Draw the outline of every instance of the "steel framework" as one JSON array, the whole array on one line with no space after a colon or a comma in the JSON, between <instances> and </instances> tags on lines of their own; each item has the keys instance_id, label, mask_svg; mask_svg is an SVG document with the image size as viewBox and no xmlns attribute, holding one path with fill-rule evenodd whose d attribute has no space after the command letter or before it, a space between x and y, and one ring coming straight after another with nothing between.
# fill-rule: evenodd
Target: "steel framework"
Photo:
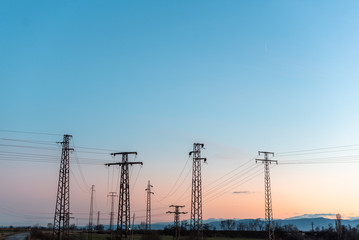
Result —
<instances>
[{"instance_id":1,"label":"steel framework","mask_svg":"<svg viewBox=\"0 0 359 240\"><path fill-rule=\"evenodd\" d=\"M92 185L91 188L91 192L90 209L89 217L88 232L88 239L90 240L92 239L93 225L93 205L94 199L93 199L94 197L95 185Z\"/></svg>"},{"instance_id":2,"label":"steel framework","mask_svg":"<svg viewBox=\"0 0 359 240\"><path fill-rule=\"evenodd\" d=\"M69 147L69 141L72 136L70 135L63 135L63 142L59 142L62 146L62 151L60 167L59 174L58 187L57 194L55 211L54 220L53 234L52 238L55 240L69 240L69 232L70 210L70 194L69 173L70 167L69 156L69 152L74 149Z\"/></svg>"},{"instance_id":3,"label":"steel framework","mask_svg":"<svg viewBox=\"0 0 359 240\"><path fill-rule=\"evenodd\" d=\"M109 192L110 196L109 194L108 197L111 197L111 205L110 220L110 231L114 230L113 229L114 215L114 198L118 196L116 193L117 192Z\"/></svg>"},{"instance_id":4,"label":"steel framework","mask_svg":"<svg viewBox=\"0 0 359 240\"><path fill-rule=\"evenodd\" d=\"M168 211L165 213L170 214L174 214L174 224L175 228L174 239L177 240L179 239L180 235L180 230L179 226L180 218L180 214L187 214L187 212L180 212L179 209L185 207L184 205L180 206L181 205L171 205L168 207L174 207L175 209L175 211Z\"/></svg>"},{"instance_id":5,"label":"steel framework","mask_svg":"<svg viewBox=\"0 0 359 240\"><path fill-rule=\"evenodd\" d=\"M146 213L146 225L145 227L146 231L150 231L151 229L151 195L155 193L151 192L151 188L154 187L150 184L150 180L148 180L148 184L146 189L144 190L147 192L147 196Z\"/></svg>"},{"instance_id":6,"label":"steel framework","mask_svg":"<svg viewBox=\"0 0 359 240\"><path fill-rule=\"evenodd\" d=\"M192 232L197 240L199 239L203 239L202 226L202 190L201 167L201 159L206 163L207 158L201 158L201 151L204 147L204 144L198 143L193 143L193 150L189 154L190 157L192 155L193 164L192 175L192 183L191 206L191 218L190 223Z\"/></svg>"},{"instance_id":7,"label":"steel framework","mask_svg":"<svg viewBox=\"0 0 359 240\"><path fill-rule=\"evenodd\" d=\"M275 239L274 232L274 223L273 218L272 201L271 192L270 175L270 171L269 164L274 163L278 164L277 160L269 160L268 154L274 156L274 153L272 152L259 151L258 153L259 155L264 154L264 159L256 159L256 163L261 161L264 165L264 169L265 187L265 219L267 223L268 238L266 239L270 240L274 240Z\"/></svg>"},{"instance_id":8,"label":"steel framework","mask_svg":"<svg viewBox=\"0 0 359 240\"><path fill-rule=\"evenodd\" d=\"M128 162L128 155L133 154L137 155L137 152L119 152L110 154L114 156L118 155L122 155L122 162L112 163L106 163L105 166L117 165L121 165L121 175L119 195L119 203L117 221L117 232L119 236L121 240L124 234L126 240L129 235L129 230L131 226L130 217L130 204L129 181L129 165L138 164L144 165L142 162Z\"/></svg>"}]
</instances>

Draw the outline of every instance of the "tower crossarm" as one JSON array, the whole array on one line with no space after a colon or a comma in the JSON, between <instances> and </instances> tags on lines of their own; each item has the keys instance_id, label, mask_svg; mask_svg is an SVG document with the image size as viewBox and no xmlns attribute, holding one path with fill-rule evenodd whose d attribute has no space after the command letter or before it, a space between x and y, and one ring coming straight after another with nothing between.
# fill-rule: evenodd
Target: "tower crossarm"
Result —
<instances>
[{"instance_id":1,"label":"tower crossarm","mask_svg":"<svg viewBox=\"0 0 359 240\"><path fill-rule=\"evenodd\" d=\"M143 162L117 162L115 163L108 163L104 164L105 166L118 165L131 165L138 164L143 165Z\"/></svg>"}]
</instances>

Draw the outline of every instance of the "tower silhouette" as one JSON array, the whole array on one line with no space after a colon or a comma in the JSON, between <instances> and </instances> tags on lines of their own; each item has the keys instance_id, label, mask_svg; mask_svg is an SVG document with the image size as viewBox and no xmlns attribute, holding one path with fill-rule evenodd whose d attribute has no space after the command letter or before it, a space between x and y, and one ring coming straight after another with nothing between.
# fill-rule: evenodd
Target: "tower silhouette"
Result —
<instances>
[{"instance_id":1,"label":"tower silhouette","mask_svg":"<svg viewBox=\"0 0 359 240\"><path fill-rule=\"evenodd\" d=\"M62 150L60 167L59 174L58 187L57 194L55 211L54 220L53 234L52 238L55 240L69 240L69 232L70 210L70 186L69 173L70 167L69 156L69 152L74 149L69 147L69 141L72 136L70 135L63 135L63 142L59 142L62 146Z\"/></svg>"},{"instance_id":2,"label":"tower silhouette","mask_svg":"<svg viewBox=\"0 0 359 240\"><path fill-rule=\"evenodd\" d=\"M191 227L192 233L197 240L201 239L203 238L202 227L202 190L201 167L201 159L206 163L206 158L201 158L201 151L204 147L204 144L198 143L193 143L193 150L189 154L190 157L192 155L193 164L192 175L192 183L191 206Z\"/></svg>"},{"instance_id":3,"label":"tower silhouette","mask_svg":"<svg viewBox=\"0 0 359 240\"><path fill-rule=\"evenodd\" d=\"M180 222L180 214L185 214L188 212L180 212L179 209L185 207L183 204L183 206L177 205L171 205L168 207L174 207L175 209L175 211L168 211L165 213L170 214L174 214L174 222L175 230L174 239L177 240L179 239L180 235L179 220Z\"/></svg>"},{"instance_id":4,"label":"tower silhouette","mask_svg":"<svg viewBox=\"0 0 359 240\"><path fill-rule=\"evenodd\" d=\"M124 234L125 239L127 239L131 225L130 220L130 204L129 181L129 165L138 164L144 165L142 162L128 162L128 155L133 154L137 155L137 152L119 152L110 154L114 156L118 155L122 155L122 162L112 163L106 163L105 166L117 165L121 166L121 175L119 195L119 205L118 209L117 228L117 232L119 236L119 239L122 239Z\"/></svg>"},{"instance_id":5,"label":"tower silhouette","mask_svg":"<svg viewBox=\"0 0 359 240\"><path fill-rule=\"evenodd\" d=\"M111 197L111 205L110 220L110 231L114 230L113 229L114 215L114 198L118 196L117 195L116 192L109 192L110 196L109 194L108 197Z\"/></svg>"},{"instance_id":6,"label":"tower silhouette","mask_svg":"<svg viewBox=\"0 0 359 240\"><path fill-rule=\"evenodd\" d=\"M148 184L146 189L144 190L147 192L147 196L146 213L146 231L150 231L151 229L151 195L155 193L151 192L151 188L154 187L150 184L150 180L148 180Z\"/></svg>"},{"instance_id":7,"label":"tower silhouette","mask_svg":"<svg viewBox=\"0 0 359 240\"><path fill-rule=\"evenodd\" d=\"M269 165L273 162L277 164L279 163L275 160L269 160L268 154L269 155L275 156L273 152L269 152L259 151L259 155L264 154L264 159L256 159L256 163L259 161L263 163L264 164L265 176L265 219L267 222L268 240L273 240L275 239L274 232L274 223L273 218L272 201L271 193L270 174L270 170Z\"/></svg>"}]
</instances>

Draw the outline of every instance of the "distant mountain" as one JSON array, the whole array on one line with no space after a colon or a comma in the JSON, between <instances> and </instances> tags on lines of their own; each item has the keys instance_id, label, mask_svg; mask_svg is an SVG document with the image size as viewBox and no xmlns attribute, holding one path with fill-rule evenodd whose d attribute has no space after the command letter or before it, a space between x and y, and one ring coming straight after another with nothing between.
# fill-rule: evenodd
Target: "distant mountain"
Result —
<instances>
[{"instance_id":1,"label":"distant mountain","mask_svg":"<svg viewBox=\"0 0 359 240\"><path fill-rule=\"evenodd\" d=\"M332 214L315 214L309 215L305 214L307 215L298 216L290 218L284 219L275 219L275 222L282 226L290 224L296 226L299 230L304 231L310 231L312 228L312 222L314 225L314 229L319 227L319 229L328 228L329 223L335 228L335 221L333 218L317 217L325 215L325 216L332 217ZM209 218L211 219L203 220L204 225L209 223L210 229L216 228L217 230L221 230L220 222L227 219L221 219ZM342 225L350 225L355 228L359 223L359 219L355 218L348 220L342 220ZM174 224L171 222L166 223L156 223L152 224L151 229L156 230L160 230L169 225ZM247 224L255 219L232 219L237 223L235 224L242 223Z\"/></svg>"}]
</instances>

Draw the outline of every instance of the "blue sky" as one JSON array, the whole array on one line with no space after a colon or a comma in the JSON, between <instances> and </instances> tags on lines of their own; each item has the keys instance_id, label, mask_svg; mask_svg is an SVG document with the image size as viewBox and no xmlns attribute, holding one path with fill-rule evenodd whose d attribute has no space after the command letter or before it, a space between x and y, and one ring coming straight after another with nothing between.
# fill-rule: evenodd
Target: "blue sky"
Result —
<instances>
[{"instance_id":1,"label":"blue sky","mask_svg":"<svg viewBox=\"0 0 359 240\"><path fill-rule=\"evenodd\" d=\"M233 165L239 151L243 156L254 155L259 149L279 152L358 143L358 90L359 34L358 2L354 1L194 1L72 1L54 2L2 1L0 5L0 91L1 129L72 134L78 145L140 152L144 162L148 161L152 171L164 163L169 175L176 174L183 163L176 165L175 161L185 160L193 142L201 141L219 149L209 153L215 156L230 155ZM215 173L216 168L209 168L209 173ZM148 173L142 181L147 182Z\"/></svg>"}]
</instances>

